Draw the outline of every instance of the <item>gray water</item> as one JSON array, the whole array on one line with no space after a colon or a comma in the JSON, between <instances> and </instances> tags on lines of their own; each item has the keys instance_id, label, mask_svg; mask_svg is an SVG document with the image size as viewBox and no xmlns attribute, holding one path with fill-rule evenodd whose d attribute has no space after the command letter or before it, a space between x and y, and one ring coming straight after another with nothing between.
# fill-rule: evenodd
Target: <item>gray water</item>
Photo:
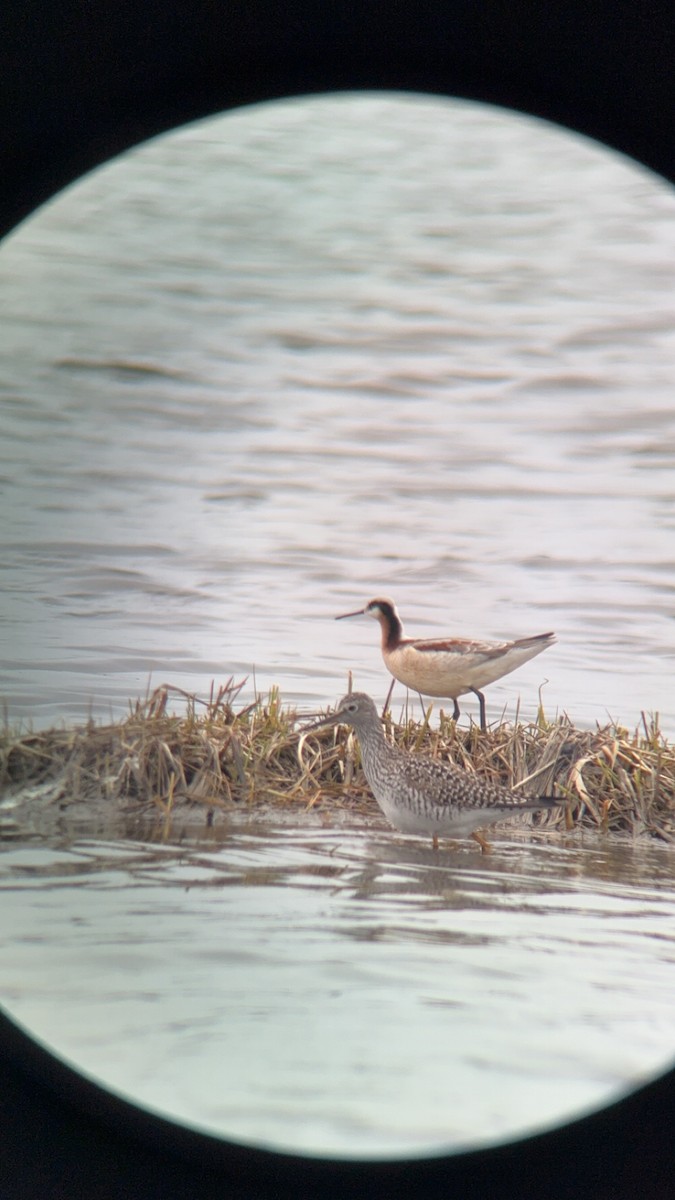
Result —
<instances>
[{"instance_id":1,"label":"gray water","mask_svg":"<svg viewBox=\"0 0 675 1200\"><path fill-rule=\"evenodd\" d=\"M373 622L334 623L334 617L381 593L394 595L410 631L502 638L556 629L559 644L487 691L488 719L533 715L540 691L548 715L564 711L581 727L613 718L633 728L650 711L675 736L672 676L675 599L675 418L673 414L675 199L660 180L598 147L536 122L459 102L380 96L309 99L256 108L193 126L124 156L47 205L0 247L1 698L10 723L107 718L164 681L207 695L213 681L247 677L241 702L277 683L285 700L312 709L341 695L352 667L356 685L383 699L388 685ZM485 1144L558 1122L609 1100L671 1062L675 1045L675 871L671 847L544 834L502 840L492 857L403 838L385 828L295 819L261 826L235 815L205 841L203 831L123 829L16 829L10 808L1 815L0 1003L27 1028L80 1069L140 1103L224 1136L316 1153L381 1155Z\"/></svg>"},{"instance_id":2,"label":"gray water","mask_svg":"<svg viewBox=\"0 0 675 1200\"><path fill-rule=\"evenodd\" d=\"M393 595L411 632L501 638L557 630L559 645L489 690L489 716L533 715L540 686L548 713L566 711L580 726L615 719L633 729L643 711L660 713L665 732L675 733L672 675L675 598L675 454L673 296L675 198L661 181L603 149L533 120L455 101L373 95L314 98L254 108L193 126L136 150L74 186L35 216L0 247L0 365L2 513L1 695L11 722L117 715L151 686L167 682L207 695L212 681L248 677L246 696L278 683L285 699L313 708L341 696L351 667L358 685L384 699L388 683L373 622L334 624L333 617L380 593Z\"/></svg>"},{"instance_id":3,"label":"gray water","mask_svg":"<svg viewBox=\"0 0 675 1200\"><path fill-rule=\"evenodd\" d=\"M302 820L270 827L241 819L196 845L176 846L80 840L70 844L7 846L0 857L3 929L0 939L0 999L14 1017L66 1061L134 1102L212 1133L272 1148L314 1154L394 1157L485 1145L530 1133L604 1105L673 1060L675 1047L675 883L671 850L538 835L533 842L501 841L489 857L469 848L434 852L426 842L393 834L382 825L321 827Z\"/></svg>"}]
</instances>

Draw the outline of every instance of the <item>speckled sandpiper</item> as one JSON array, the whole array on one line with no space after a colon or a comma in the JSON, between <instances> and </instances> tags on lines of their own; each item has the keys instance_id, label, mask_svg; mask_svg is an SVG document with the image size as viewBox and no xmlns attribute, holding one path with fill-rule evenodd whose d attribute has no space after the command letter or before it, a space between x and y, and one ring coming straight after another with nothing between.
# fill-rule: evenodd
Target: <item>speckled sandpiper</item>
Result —
<instances>
[{"instance_id":1,"label":"speckled sandpiper","mask_svg":"<svg viewBox=\"0 0 675 1200\"><path fill-rule=\"evenodd\" d=\"M385 665L394 678L385 705L386 711L395 679L425 696L452 699L454 703L453 718L457 720L460 714L458 697L472 692L479 701L481 730L486 731L485 699L480 689L513 671L554 643L556 639L552 632L507 642L491 642L459 638L423 639L405 637L402 623L394 602L386 598L376 598L369 601L363 609L337 616L337 620L368 614L378 620L381 628L381 648Z\"/></svg>"},{"instance_id":2,"label":"speckled sandpiper","mask_svg":"<svg viewBox=\"0 0 675 1200\"><path fill-rule=\"evenodd\" d=\"M563 800L550 796L519 796L505 788L483 780L452 764L410 753L387 741L374 701L366 693L354 692L343 697L333 712L304 728L303 735L327 726L346 724L354 729L359 739L363 769L376 800L389 822L403 832L430 836L436 849L439 837L462 839L472 836L485 852L489 847L479 831L523 812L559 807Z\"/></svg>"}]
</instances>

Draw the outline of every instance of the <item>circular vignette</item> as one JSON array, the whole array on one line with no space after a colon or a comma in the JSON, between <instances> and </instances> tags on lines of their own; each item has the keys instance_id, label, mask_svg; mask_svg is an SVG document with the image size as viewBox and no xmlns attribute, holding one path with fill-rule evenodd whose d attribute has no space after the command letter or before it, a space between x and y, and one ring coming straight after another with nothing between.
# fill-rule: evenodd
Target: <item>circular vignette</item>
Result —
<instances>
[{"instance_id":1,"label":"circular vignette","mask_svg":"<svg viewBox=\"0 0 675 1200\"><path fill-rule=\"evenodd\" d=\"M0 1057L3 1063L2 1106L10 1116L3 1140L3 1193L5 1197L135 1196L171 1198L273 1197L278 1200L306 1195L350 1198L362 1192L405 1200L411 1195L441 1199L460 1194L464 1200L495 1200L516 1196L521 1200L588 1198L607 1200L642 1195L652 1200L672 1198L672 1140L668 1114L672 1109L672 1072L600 1111L553 1130L484 1151L387 1162L309 1158L243 1147L184 1127L119 1099L54 1057L0 1013Z\"/></svg>"},{"instance_id":2,"label":"circular vignette","mask_svg":"<svg viewBox=\"0 0 675 1200\"><path fill-rule=\"evenodd\" d=\"M611 0L593 0L572 10L564 1L484 0L478 5L462 0L432 0L424 6L387 0L377 5L322 5L316 0L298 0L290 9L271 0L251 0L245 5L215 5L208 0L151 0L143 6L128 0L91 0L85 7L70 0L27 0L3 12L3 87L0 91L0 161L3 165L3 186L0 192L0 236L71 181L135 144L181 124L243 104L309 92L368 89L425 91L488 102L533 114L585 134L631 156L675 182L675 140L672 135L672 113L675 109L675 32L668 0L618 5Z\"/></svg>"},{"instance_id":3,"label":"circular vignette","mask_svg":"<svg viewBox=\"0 0 675 1200\"><path fill-rule=\"evenodd\" d=\"M152 0L145 5L94 0L86 6L31 0L3 14L3 90L0 99L0 158L3 163L0 236L79 175L135 144L182 123L246 103L306 92L367 88L412 89L495 103L553 121L607 143L675 182L673 31L669 0L655 0L646 13L640 2L618 9L613 0L593 0L573 11L562 0L467 3L383 4L366 8L304 0L290 7L254 0L244 6L215 6L203 0ZM358 1190L397 1195L485 1197L607 1197L671 1197L675 1150L675 1070L596 1114L549 1133L487 1151L416 1161L388 1163L329 1162L249 1150L182 1128L117 1099L59 1062L0 1014L3 1190L6 1198L133 1195L179 1197L298 1195L300 1187L325 1196L352 1195Z\"/></svg>"}]
</instances>

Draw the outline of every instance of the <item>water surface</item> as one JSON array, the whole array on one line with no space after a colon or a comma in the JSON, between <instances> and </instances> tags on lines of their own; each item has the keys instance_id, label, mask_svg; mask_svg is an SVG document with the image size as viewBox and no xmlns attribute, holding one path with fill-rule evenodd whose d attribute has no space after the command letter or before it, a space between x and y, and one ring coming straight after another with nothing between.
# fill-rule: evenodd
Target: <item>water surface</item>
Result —
<instances>
[{"instance_id":1,"label":"water surface","mask_svg":"<svg viewBox=\"0 0 675 1200\"><path fill-rule=\"evenodd\" d=\"M672 675L675 580L675 419L673 414L675 199L662 182L607 150L536 121L471 104L411 96L366 95L312 98L242 110L163 137L97 171L40 211L0 247L1 560L0 691L11 721L118 715L150 686L168 681L206 694L212 681L246 675L248 696L275 683L287 699L313 708L342 694L350 667L358 685L383 698L388 686L373 625L335 625L332 618L378 594L393 594L411 631L501 638L557 630L560 645L489 689L489 716L532 715L541 685L549 713L565 710L581 726L613 718L634 727L643 711L660 711L665 731L675 733Z\"/></svg>"},{"instance_id":2,"label":"water surface","mask_svg":"<svg viewBox=\"0 0 675 1200\"><path fill-rule=\"evenodd\" d=\"M0 1000L12 1017L81 1071L145 1107L230 1139L302 1153L368 1157L408 1155L487 1145L546 1128L610 1101L671 1062L675 1054L675 884L672 850L538 834L532 843L518 838L497 842L490 857L467 847L433 851L428 843L391 833L377 820L368 825L297 822L269 825L238 817L200 842L180 847L128 841L4 845L0 858L3 922L0 958Z\"/></svg>"},{"instance_id":3,"label":"water surface","mask_svg":"<svg viewBox=\"0 0 675 1200\"><path fill-rule=\"evenodd\" d=\"M538 699L583 727L614 718L632 727L653 710L674 737L675 467L673 292L675 198L661 181L607 151L538 122L464 103L407 96L319 97L255 108L197 124L125 155L48 204L0 247L0 700L12 724L117 716L150 686L168 681L207 696L212 682L247 676L242 702L273 684L303 708L335 701L352 667L356 685L383 699L388 686L373 622L335 624L333 618L384 592L394 596L411 631L503 638L557 630L559 645L487 690L488 719L533 715ZM403 838L385 828L295 820L261 825L240 816L210 833L172 828L164 845L137 827L12 826L3 814L0 1000L16 1019L81 1070L139 1103L226 1137L315 1153L397 1155L510 1139L603 1104L672 1061L675 903L672 849L547 835L507 839L490 858Z\"/></svg>"}]
</instances>

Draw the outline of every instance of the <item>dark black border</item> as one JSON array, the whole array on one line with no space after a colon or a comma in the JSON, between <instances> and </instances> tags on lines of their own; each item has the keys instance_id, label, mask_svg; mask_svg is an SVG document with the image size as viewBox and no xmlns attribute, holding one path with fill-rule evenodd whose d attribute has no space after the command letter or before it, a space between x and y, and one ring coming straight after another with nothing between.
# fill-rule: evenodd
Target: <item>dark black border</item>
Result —
<instances>
[{"instance_id":1,"label":"dark black border","mask_svg":"<svg viewBox=\"0 0 675 1200\"><path fill-rule=\"evenodd\" d=\"M291 0L7 0L0 11L0 235L51 195L95 165L150 136L187 121L243 103L304 92L366 87L429 91L486 100L545 117L607 142L675 182L675 10L670 0Z\"/></svg>"},{"instance_id":2,"label":"dark black border","mask_svg":"<svg viewBox=\"0 0 675 1200\"><path fill-rule=\"evenodd\" d=\"M155 1116L120 1099L85 1078L42 1048L5 1017L0 1015L0 1058L2 1073L0 1162L3 1200L29 1200L34 1197L100 1200L141 1196L148 1200L208 1200L212 1197L271 1197L281 1200L314 1195L324 1200L367 1194L394 1200L459 1197L463 1200L496 1200L513 1196L521 1200L638 1200L671 1200L675 1192L673 1130L673 1072L602 1111L533 1138L479 1152L395 1162L349 1162L278 1154L231 1144Z\"/></svg>"},{"instance_id":3,"label":"dark black border","mask_svg":"<svg viewBox=\"0 0 675 1200\"><path fill-rule=\"evenodd\" d=\"M176 125L247 102L293 94L368 87L428 91L490 101L557 121L625 152L675 182L675 18L672 0L407 0L232 0L7 0L0 13L0 235L79 175L132 145ZM79 1198L175 1198L387 1195L495 1200L516 1195L521 1200L620 1200L637 1197L671 1200L675 1195L675 1071L599 1114L552 1133L479 1154L391 1164L327 1163L245 1150L171 1124L120 1101L68 1069L0 1016L0 1193L4 1200Z\"/></svg>"}]
</instances>

